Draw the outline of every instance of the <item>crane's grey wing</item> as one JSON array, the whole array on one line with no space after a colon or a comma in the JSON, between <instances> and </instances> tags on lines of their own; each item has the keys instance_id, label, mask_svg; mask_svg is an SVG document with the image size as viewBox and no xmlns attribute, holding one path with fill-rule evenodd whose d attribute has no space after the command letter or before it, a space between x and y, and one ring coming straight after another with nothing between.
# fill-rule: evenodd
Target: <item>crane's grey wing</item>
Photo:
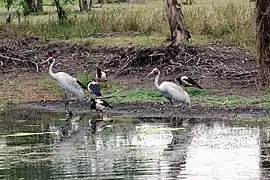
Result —
<instances>
[{"instance_id":1,"label":"crane's grey wing","mask_svg":"<svg viewBox=\"0 0 270 180\"><path fill-rule=\"evenodd\" d=\"M190 98L187 92L183 91L184 90L179 90L179 88L175 88L174 86L170 86L168 87L167 88L167 92L171 98L175 103L179 103L190 104Z\"/></svg>"},{"instance_id":2,"label":"crane's grey wing","mask_svg":"<svg viewBox=\"0 0 270 180\"><path fill-rule=\"evenodd\" d=\"M80 86L77 82L77 79L74 78L67 74L63 72L58 72L60 73L57 73L58 78L58 82L61 87L66 91L70 93L71 93L76 96L80 99L82 100L84 97L84 92Z\"/></svg>"},{"instance_id":3,"label":"crane's grey wing","mask_svg":"<svg viewBox=\"0 0 270 180\"><path fill-rule=\"evenodd\" d=\"M181 87L174 83L166 81L162 82L160 85L163 89L169 88L170 87L175 89L179 91L179 92L183 92L184 91Z\"/></svg>"}]
</instances>

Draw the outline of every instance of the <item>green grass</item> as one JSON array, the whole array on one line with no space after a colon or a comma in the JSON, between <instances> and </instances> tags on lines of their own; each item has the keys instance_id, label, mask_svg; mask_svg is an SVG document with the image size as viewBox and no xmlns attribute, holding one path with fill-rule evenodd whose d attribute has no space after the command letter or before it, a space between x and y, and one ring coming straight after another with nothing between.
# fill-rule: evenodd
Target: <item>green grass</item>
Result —
<instances>
[{"instance_id":1,"label":"green grass","mask_svg":"<svg viewBox=\"0 0 270 180\"><path fill-rule=\"evenodd\" d=\"M123 36L108 37L94 38L72 38L68 40L57 40L54 42L61 42L74 43L85 44L89 44L97 46L127 46L131 45L150 46L162 45L166 45L169 43L164 40L168 37L163 34L153 33L155 34L148 35L126 36L125 35ZM198 42L197 40L195 43L193 41L192 43L197 44ZM200 40L202 41L198 41L201 42L204 40Z\"/></svg>"},{"instance_id":2,"label":"green grass","mask_svg":"<svg viewBox=\"0 0 270 180\"><path fill-rule=\"evenodd\" d=\"M44 78L43 77L40 81L39 79L39 83L38 83L40 87L47 90L52 94L56 95L57 96L61 95L63 92L62 88L58 85L56 81L54 80L49 76L48 76Z\"/></svg>"},{"instance_id":3,"label":"green grass","mask_svg":"<svg viewBox=\"0 0 270 180\"><path fill-rule=\"evenodd\" d=\"M201 105L208 106L213 106L213 107L217 106L236 107L234 106L241 107L249 106L254 107L270 107L270 94L268 94L261 97L245 97L236 95L226 96L208 95L204 96L200 96L194 97L194 101Z\"/></svg>"},{"instance_id":4,"label":"green grass","mask_svg":"<svg viewBox=\"0 0 270 180\"><path fill-rule=\"evenodd\" d=\"M188 89L189 96L190 94L192 105L197 104L202 106L211 107L261 107L270 108L270 95L269 93L263 96L257 97L247 97L236 95L232 95L228 96L218 95L214 92L210 90L204 90L193 88ZM102 84L101 86L104 96L112 96L107 100L116 103L127 102L131 103L136 102L168 102L163 96L160 92L154 89L148 90L150 89L125 89L115 86L107 84ZM42 88L46 89L54 95L58 96L62 93L62 89L59 86L54 80L49 77L41 79L39 84ZM76 77L85 84L90 80L87 75L80 74ZM91 96L90 93L85 94L89 97Z\"/></svg>"},{"instance_id":5,"label":"green grass","mask_svg":"<svg viewBox=\"0 0 270 180\"><path fill-rule=\"evenodd\" d=\"M128 45L132 44L139 45L159 45L164 43L165 38L169 36L169 27L165 15L163 1L146 1L146 4L136 4L106 5L99 9L94 9L88 13L69 13L70 20L62 24L58 24L55 12L48 15L30 16L23 18L22 24L18 24L17 21L9 25L1 23L2 34L21 35L37 35L45 37L64 37L71 38L71 40L82 42L87 41L99 45L108 45L112 44L119 45ZM186 23L192 35L191 42L196 43L210 41L214 39L224 40L234 44L246 47L251 47L255 48L255 36L254 38L255 27L253 13L254 15L254 4L244 0L232 1L219 0L214 2L205 0L197 0L195 5L187 6L183 6L183 11ZM118 32L127 32L132 31L138 32L141 36L127 36L100 38L88 38L88 34L95 33ZM6 21L4 16L2 22Z\"/></svg>"},{"instance_id":6,"label":"green grass","mask_svg":"<svg viewBox=\"0 0 270 180\"><path fill-rule=\"evenodd\" d=\"M7 110L8 110L15 106L15 105L12 101L6 100L0 100L0 115Z\"/></svg>"}]
</instances>

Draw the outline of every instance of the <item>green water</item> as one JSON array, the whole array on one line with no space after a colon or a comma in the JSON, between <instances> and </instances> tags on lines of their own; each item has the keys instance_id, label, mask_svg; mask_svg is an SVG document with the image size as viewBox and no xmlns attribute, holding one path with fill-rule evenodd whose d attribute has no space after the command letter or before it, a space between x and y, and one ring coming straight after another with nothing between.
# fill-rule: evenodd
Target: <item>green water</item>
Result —
<instances>
[{"instance_id":1,"label":"green water","mask_svg":"<svg viewBox=\"0 0 270 180\"><path fill-rule=\"evenodd\" d=\"M93 125L93 117L89 114L75 115L67 118L64 113L45 112L39 111L16 110L1 117L0 156L0 178L5 179L148 179L208 179L267 179L269 172L266 159L270 157L270 153L265 152L263 147L269 143L269 124L251 123L212 122L191 124L187 123L180 127L170 127L170 124L157 122L153 123L146 123L136 120L122 119L118 116L109 116L106 122L97 122Z\"/></svg>"}]
</instances>

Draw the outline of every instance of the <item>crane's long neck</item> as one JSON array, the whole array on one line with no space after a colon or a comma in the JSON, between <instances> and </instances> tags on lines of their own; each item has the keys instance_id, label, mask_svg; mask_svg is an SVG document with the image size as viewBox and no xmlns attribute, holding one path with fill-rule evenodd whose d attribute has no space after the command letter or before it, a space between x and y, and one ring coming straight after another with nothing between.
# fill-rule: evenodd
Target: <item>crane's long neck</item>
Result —
<instances>
[{"instance_id":1,"label":"crane's long neck","mask_svg":"<svg viewBox=\"0 0 270 180\"><path fill-rule=\"evenodd\" d=\"M53 78L55 78L55 73L53 73L52 69L54 65L55 62L53 61L50 66L49 69L49 75Z\"/></svg>"},{"instance_id":2,"label":"crane's long neck","mask_svg":"<svg viewBox=\"0 0 270 180\"><path fill-rule=\"evenodd\" d=\"M160 90L160 88L158 82L160 74L160 72L159 70L157 75L156 75L154 84L157 89Z\"/></svg>"}]
</instances>

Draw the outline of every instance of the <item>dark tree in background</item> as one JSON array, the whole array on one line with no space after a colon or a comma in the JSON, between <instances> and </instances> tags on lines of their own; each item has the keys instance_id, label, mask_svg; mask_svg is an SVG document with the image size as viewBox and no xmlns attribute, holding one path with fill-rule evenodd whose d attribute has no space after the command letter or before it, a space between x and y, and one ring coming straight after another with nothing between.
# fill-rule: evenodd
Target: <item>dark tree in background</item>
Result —
<instances>
[{"instance_id":1,"label":"dark tree in background","mask_svg":"<svg viewBox=\"0 0 270 180\"><path fill-rule=\"evenodd\" d=\"M39 12L42 12L43 10L43 0L25 0L25 1L28 6L28 12L24 13L27 14Z\"/></svg>"},{"instance_id":2,"label":"dark tree in background","mask_svg":"<svg viewBox=\"0 0 270 180\"><path fill-rule=\"evenodd\" d=\"M89 9L89 4L88 0L79 0L79 7L81 12L84 11L88 11Z\"/></svg>"},{"instance_id":3,"label":"dark tree in background","mask_svg":"<svg viewBox=\"0 0 270 180\"><path fill-rule=\"evenodd\" d=\"M265 87L270 87L270 51L269 47L270 43L270 0L257 0L256 3L256 8L257 16L256 20L257 30L257 46L258 50L257 55L258 55L257 60L258 80L259 85Z\"/></svg>"},{"instance_id":4,"label":"dark tree in background","mask_svg":"<svg viewBox=\"0 0 270 180\"><path fill-rule=\"evenodd\" d=\"M181 4L176 0L165 0L165 6L166 14L170 28L171 36L171 41L172 41L171 45L174 46L179 46L187 44L189 41L188 39L191 37L189 31L188 31L184 21L183 14L181 8Z\"/></svg>"}]
</instances>

